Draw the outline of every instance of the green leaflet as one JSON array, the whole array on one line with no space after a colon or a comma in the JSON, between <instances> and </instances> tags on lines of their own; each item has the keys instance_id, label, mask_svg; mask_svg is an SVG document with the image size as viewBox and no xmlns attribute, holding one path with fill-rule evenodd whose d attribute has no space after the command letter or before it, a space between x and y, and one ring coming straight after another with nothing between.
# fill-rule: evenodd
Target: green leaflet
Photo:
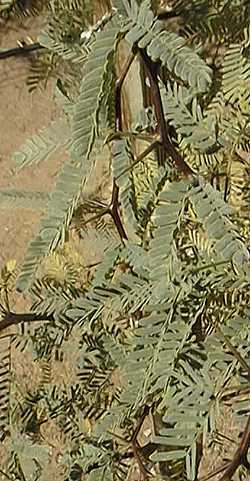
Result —
<instances>
[{"instance_id":1,"label":"green leaflet","mask_svg":"<svg viewBox=\"0 0 250 481\"><path fill-rule=\"evenodd\" d=\"M128 12L129 5L128 4L126 0L112 0L112 4L115 9L117 9L118 14L125 16L127 16Z\"/></svg>"},{"instance_id":2,"label":"green leaflet","mask_svg":"<svg viewBox=\"0 0 250 481\"><path fill-rule=\"evenodd\" d=\"M65 163L62 168L58 176L56 187L50 198L47 208L47 211L41 222L40 231L36 237L30 242L16 285L19 291L26 290L40 263L43 257L49 254L57 245L63 235L63 233L68 227L79 196L82 184L85 179L82 174L80 167L73 166L69 163Z\"/></svg>"},{"instance_id":3,"label":"green leaflet","mask_svg":"<svg viewBox=\"0 0 250 481\"><path fill-rule=\"evenodd\" d=\"M79 196L81 187L85 182L91 170L91 163L82 163L89 157L93 144L96 131L96 120L104 93L103 88L105 84L105 74L106 62L114 47L117 40L116 36L119 30L119 25L113 18L98 35L85 67L85 74L80 95L75 107L75 111L73 117L73 139L70 150L74 159L81 160L80 165L74 166L66 163L60 172L55 190L52 194L50 202L47 209L47 215L42 219L40 232L35 239L31 241L17 283L17 288L21 291L27 288L31 278L35 273L42 258L57 246L63 232L68 227Z\"/></svg>"},{"instance_id":4,"label":"green leaflet","mask_svg":"<svg viewBox=\"0 0 250 481\"><path fill-rule=\"evenodd\" d=\"M41 130L31 138L27 140L19 150L12 155L12 157L16 164L16 171L19 172L22 168L45 161L60 147L65 146L68 144L70 136L70 127L66 117L52 122L50 126Z\"/></svg>"},{"instance_id":5,"label":"green leaflet","mask_svg":"<svg viewBox=\"0 0 250 481\"><path fill-rule=\"evenodd\" d=\"M175 451L168 452L166 451L162 452L158 452L152 455L151 458L152 460L156 462L163 461L171 461L180 459L184 459L182 458L185 457L186 453L185 450L177 450ZM158 439L157 437L156 442Z\"/></svg>"},{"instance_id":6,"label":"green leaflet","mask_svg":"<svg viewBox=\"0 0 250 481\"><path fill-rule=\"evenodd\" d=\"M132 19L137 17L139 9L138 8L138 4L137 0L114 0L117 1L120 5L120 9L121 7L121 2L123 6L123 15L126 11L126 15L130 18L132 18ZM147 2L148 6L149 8L150 6L150 2Z\"/></svg>"},{"instance_id":7,"label":"green leaflet","mask_svg":"<svg viewBox=\"0 0 250 481\"><path fill-rule=\"evenodd\" d=\"M178 133L180 133L184 140L185 145L190 145L202 152L208 152L217 148L216 129L217 125L215 115L211 114L204 117L200 106L197 101L197 97L190 95L190 89L184 88L180 86L175 82L173 88L168 83L168 88L161 89L162 99L165 117L169 122L169 124L174 126ZM192 100L190 105L191 98Z\"/></svg>"},{"instance_id":8,"label":"green leaflet","mask_svg":"<svg viewBox=\"0 0 250 481\"><path fill-rule=\"evenodd\" d=\"M87 481L114 481L128 479L137 462L130 448L128 456L119 435L127 441L138 424L145 405L150 406L159 424L154 440L156 449L145 467L155 471L157 479L196 481L198 458L197 439L205 444L207 432L216 430L219 415L230 390L236 386L240 394L231 405L237 423L243 424L250 410L246 365L249 359L249 222L249 94L247 65L249 54L249 30L245 31L245 38L240 44L239 35L226 43L239 20L228 14L238 2L246 13L246 0L189 0L179 0L173 4L184 20L190 18L178 35L167 30L172 28L172 21L157 22L150 7L160 2L115 0L118 20L103 19L92 28L91 42L85 44L91 51L86 65L86 75L76 107L70 99L74 97L69 84L64 91L64 75L57 93L66 115L73 120L73 158L60 171L54 192L48 197L47 209L38 235L31 243L17 284L21 290L27 288L38 271L39 275L31 287L34 313L53 315L54 323L32 324L32 334L16 335L15 348L21 350L20 336L41 362L42 377L40 385L15 398L15 372L13 377L14 397L9 404L10 376L10 345L2 338L0 346L0 428L5 429L17 421L19 431L14 440L16 470L3 468L15 479L21 478L18 468L32 481L48 481L53 456L37 428L34 440L33 421L36 429L43 415L60 431L60 464L67 468L66 478L71 480L83 478ZM171 126L169 134L177 149L201 177L193 185L169 164L160 169L154 156L150 155L131 168L141 142L151 142L158 131L154 114L139 126L128 126L128 132L115 133L115 96L116 45L125 32L132 43L136 42L147 52L149 58L166 67L158 69L165 118ZM73 224L69 237L75 235L79 263L88 273L79 280L70 269L63 285L40 274L38 267L43 257L54 249L67 231L75 207L97 214L108 209L106 200L88 198L82 190L93 163L92 143L100 133L100 144L110 127L112 142L113 179L119 188L118 206L129 240L121 242L107 223L107 229L82 226L82 216ZM92 12L92 0L51 0L50 5L61 5L62 19L50 48L74 65L81 79L82 60L77 61L79 37L69 45L69 51L64 50L64 44L56 41L61 36L65 9L85 8ZM225 25L225 42L221 42L213 60L219 75L210 90L210 52L203 48L204 29L214 32L216 24L219 29L218 40ZM0 192L0 198L8 205L18 199L20 204L40 207L39 194L25 193L12 189ZM76 377L58 385L52 384L50 370L71 358ZM232 202L232 176L237 175L239 192L244 192L245 203L231 211L215 188L206 183L211 177L217 189ZM56 137L32 146L28 158L45 156L66 138ZM246 361L243 366L218 335L219 328ZM96 249L101 253L96 264L89 261L88 254ZM184 43L200 44L201 57ZM189 26L198 35L194 42L188 31ZM151 109L144 108L144 118Z\"/></svg>"},{"instance_id":9,"label":"green leaflet","mask_svg":"<svg viewBox=\"0 0 250 481\"><path fill-rule=\"evenodd\" d=\"M3 336L0 340L0 426L1 438L5 431L9 429L10 413L10 395L11 373L11 336Z\"/></svg>"},{"instance_id":10,"label":"green leaflet","mask_svg":"<svg viewBox=\"0 0 250 481\"><path fill-rule=\"evenodd\" d=\"M250 71L250 62L247 53L247 48L249 48L250 38L250 29L246 28L244 31L244 41L230 45L223 60L222 71L222 90L227 101L233 103L237 101L241 101L246 93L248 98L249 93Z\"/></svg>"},{"instance_id":11,"label":"green leaflet","mask_svg":"<svg viewBox=\"0 0 250 481\"><path fill-rule=\"evenodd\" d=\"M4 189L0 191L0 208L9 208L14 206L16 208L25 208L35 210L45 210L50 198L47 193L27 191L22 191L14 189Z\"/></svg>"},{"instance_id":12,"label":"green leaflet","mask_svg":"<svg viewBox=\"0 0 250 481\"><path fill-rule=\"evenodd\" d=\"M179 355L184 348L191 330L191 326L188 326L179 320L173 320L173 310L170 308L168 312L158 313L155 311L139 320L139 326L135 331L135 336L133 342L133 351L127 354L126 364L121 367L126 383L126 388L121 396L120 401L136 410L139 406L144 404L147 395L153 395L155 399L163 397L170 381ZM173 299L168 299L169 304L173 303Z\"/></svg>"},{"instance_id":13,"label":"green leaflet","mask_svg":"<svg viewBox=\"0 0 250 481\"><path fill-rule=\"evenodd\" d=\"M208 184L203 185L201 183L199 186L192 189L190 197L193 204L199 220L201 221L210 239L214 240L214 247L217 254L222 259L230 262L231 260L237 267L243 267L245 263L249 262L249 253L247 248L241 239L233 224L228 217L231 211L228 205L224 202L221 194Z\"/></svg>"},{"instance_id":14,"label":"green leaflet","mask_svg":"<svg viewBox=\"0 0 250 481\"><path fill-rule=\"evenodd\" d=\"M157 205L153 216L153 220L156 227L155 233L150 245L149 259L151 271L150 274L152 280L156 281L158 280L166 286L172 276L172 263L177 265L177 260L175 252L174 239L174 231L178 228L183 207L183 201L185 198L189 185L189 181L166 183L159 195Z\"/></svg>"},{"instance_id":15,"label":"green leaflet","mask_svg":"<svg viewBox=\"0 0 250 481\"><path fill-rule=\"evenodd\" d=\"M108 282L98 285L94 284L85 297L82 296L74 301L67 311L67 316L73 320L74 318L74 324L78 324L85 329L93 329L98 326L98 322L103 321L105 314L107 320L106 327L111 330L116 328L115 321L115 317L119 315L119 309L127 313L132 313L143 306L148 302L150 285L136 276L125 274L118 281L111 284Z\"/></svg>"},{"instance_id":16,"label":"green leaflet","mask_svg":"<svg viewBox=\"0 0 250 481\"><path fill-rule=\"evenodd\" d=\"M100 130L104 129L104 131L108 129L108 131L115 131L115 111L116 107L115 102L115 85L116 81L115 70L115 53L114 51L109 54L108 59L103 77L103 81L102 90L103 94L102 98L100 111L98 117L99 124Z\"/></svg>"},{"instance_id":17,"label":"green leaflet","mask_svg":"<svg viewBox=\"0 0 250 481\"><path fill-rule=\"evenodd\" d=\"M68 44L54 40L51 36L49 32L44 32L39 35L38 39L39 43L45 47L52 52L53 52L62 57L66 61L70 61L82 65L86 60L88 52L84 46L77 45L73 45L71 48Z\"/></svg>"},{"instance_id":18,"label":"green leaflet","mask_svg":"<svg viewBox=\"0 0 250 481\"><path fill-rule=\"evenodd\" d=\"M38 479L39 472L41 467L45 468L49 461L50 452L49 448L39 444L35 444L30 440L24 439L20 436L16 435L12 441L12 449L16 454L18 458L23 474L24 473L26 481Z\"/></svg>"},{"instance_id":19,"label":"green leaflet","mask_svg":"<svg viewBox=\"0 0 250 481\"><path fill-rule=\"evenodd\" d=\"M173 32L167 31L164 27L164 23L159 21L155 21L153 14L149 6L150 2L146 0L140 5L138 15L131 18L130 29L125 38L132 44L137 44L140 49L146 49L148 55L154 62L161 61L162 65L166 66L173 75L178 77L191 87L196 89L200 92L204 92L208 90L212 80L212 72L201 57L193 50L186 45L184 38Z\"/></svg>"},{"instance_id":20,"label":"green leaflet","mask_svg":"<svg viewBox=\"0 0 250 481\"><path fill-rule=\"evenodd\" d=\"M203 432L203 438L205 441L208 429L215 430L215 420L219 415L219 394L225 385L226 381L230 379L230 372L229 365L226 364L218 369L214 361L206 360L201 365L198 371L193 366L192 357L189 361L180 359L175 370L172 374L173 380L173 384L166 394L166 413L162 418L163 423L167 423L161 428L157 437L157 441L163 447L167 446L167 457L172 455L172 459L178 459L178 448L182 447L186 457L186 466L188 479L192 480L196 479L197 449L196 441ZM234 362L231 357L231 369ZM198 397L200 402L196 403Z\"/></svg>"},{"instance_id":21,"label":"green leaflet","mask_svg":"<svg viewBox=\"0 0 250 481\"><path fill-rule=\"evenodd\" d=\"M132 237L136 238L136 234L137 224L136 215L135 188L134 184L133 175L130 171L132 160L129 154L129 151L127 147L126 140L122 139L114 142L112 147L113 159L112 168L113 166L113 174L117 184L120 190L120 198L122 209L123 214L125 218L125 230L129 229L128 230L128 235Z\"/></svg>"},{"instance_id":22,"label":"green leaflet","mask_svg":"<svg viewBox=\"0 0 250 481\"><path fill-rule=\"evenodd\" d=\"M103 88L105 84L105 73L109 56L114 49L117 41L117 35L119 31L119 21L115 16L104 28L101 32L97 33L96 41L93 44L91 52L85 65L84 76L81 87L81 91L75 106L72 131L73 141L71 151L73 160L83 163L85 159L89 157L94 141L96 134L97 125L96 123L101 101L104 95Z\"/></svg>"}]
</instances>

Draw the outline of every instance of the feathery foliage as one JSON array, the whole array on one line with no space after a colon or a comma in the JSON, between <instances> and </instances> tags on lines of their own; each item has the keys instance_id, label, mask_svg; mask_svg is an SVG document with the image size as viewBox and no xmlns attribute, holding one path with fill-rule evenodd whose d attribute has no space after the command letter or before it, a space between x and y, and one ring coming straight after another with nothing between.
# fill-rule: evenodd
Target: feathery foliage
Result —
<instances>
[{"instance_id":1,"label":"feathery foliage","mask_svg":"<svg viewBox=\"0 0 250 481\"><path fill-rule=\"evenodd\" d=\"M27 142L15 156L18 169L38 164L61 147L67 148L68 158L60 168L55 186L49 196L13 191L0 191L2 206L17 200L23 207L32 197L44 210L39 232L30 243L15 286L31 296L31 313L15 314L10 307L13 284L11 265L3 269L0 287L2 311L0 330L16 328L11 344L9 335L2 337L0 376L0 421L5 437L11 441L7 465L3 469L16 479L49 480L55 463L61 481L78 480L94 481L149 478L192 481L217 475L222 479L228 468L230 480L240 469L249 469L246 458L249 417L250 340L249 293L250 202L249 57L249 6L247 1L198 1L174 0L166 11L157 1L120 0L111 2L88 2L80 0L50 0L48 24L41 38L48 51L76 69L77 83L71 82L66 69L58 71L56 93L65 115ZM242 438L236 456L225 466L220 459L215 472L202 472L205 448L218 431L226 405ZM17 374L10 376L11 349L29 357L30 368L37 369L36 381L31 385ZM108 187L88 196L88 187L93 181L100 158L106 165ZM99 18L97 4L105 14Z\"/></svg>"}]
</instances>

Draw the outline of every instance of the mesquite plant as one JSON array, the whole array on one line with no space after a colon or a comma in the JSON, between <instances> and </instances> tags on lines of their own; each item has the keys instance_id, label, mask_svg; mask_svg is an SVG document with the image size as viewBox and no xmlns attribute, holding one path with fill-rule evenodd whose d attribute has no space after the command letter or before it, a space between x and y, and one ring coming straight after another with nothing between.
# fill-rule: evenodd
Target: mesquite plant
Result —
<instances>
[{"instance_id":1,"label":"mesquite plant","mask_svg":"<svg viewBox=\"0 0 250 481\"><path fill-rule=\"evenodd\" d=\"M39 233L30 241L24 261L17 273L16 290L30 297L32 305L30 312L16 313L10 298L14 266L8 263L2 270L1 284L2 316L1 322L0 421L2 441L8 454L1 470L6 479L39 480L65 480L175 479L230 479L239 472L243 477L249 469L247 455L250 439L249 357L250 345L249 290L250 282L249 241L250 183L249 179L250 115L250 9L248 1L182 0L159 2L128 0L86 2L79 0L49 0L47 27L37 40L42 47L37 63L47 55L54 70L56 96L62 108L62 115L26 142L13 156L17 171L42 162L63 147L70 154L60 168L54 188L50 194L5 189L0 191L2 208L16 201L16 206L40 208L43 213ZM206 452L220 438L226 442L230 433L218 432L227 409L240 436L226 462L221 458L204 469ZM100 193L88 197L88 186L100 158L105 165L111 193L109 199ZM38 373L33 383L24 382L13 365L13 350L29 360L30 369ZM95 248L100 253L93 259Z\"/></svg>"}]
</instances>

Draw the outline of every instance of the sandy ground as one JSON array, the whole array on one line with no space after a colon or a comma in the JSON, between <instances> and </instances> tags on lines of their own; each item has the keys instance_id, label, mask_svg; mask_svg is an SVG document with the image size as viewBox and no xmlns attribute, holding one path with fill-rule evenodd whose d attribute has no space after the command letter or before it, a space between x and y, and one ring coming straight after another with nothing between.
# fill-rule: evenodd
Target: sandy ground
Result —
<instances>
[{"instance_id":1,"label":"sandy ground","mask_svg":"<svg viewBox=\"0 0 250 481\"><path fill-rule=\"evenodd\" d=\"M5 60L0 60L0 188L13 188L37 191L48 191L52 188L61 158L59 155L52 156L46 163L25 169L15 176L12 171L15 165L11 158L12 153L18 150L25 140L29 138L40 129L46 126L59 115L58 108L53 98L52 85L48 85L47 91L36 90L32 95L25 84L29 67L29 59L13 57ZM8 260L12 259L16 260L18 266L22 262L28 241L33 237L39 226L39 213L32 210L16 208L2 208L0 203L0 270ZM24 40L29 36L35 41L41 26L38 20L33 18L28 20L25 26L5 29L0 24L0 49L17 47L17 40ZM23 296L17 295L12 309L20 312L25 308L26 302Z\"/></svg>"},{"instance_id":2,"label":"sandy ground","mask_svg":"<svg viewBox=\"0 0 250 481\"><path fill-rule=\"evenodd\" d=\"M26 85L26 81L29 64L28 58L13 58L5 60L0 60L0 189L8 188L43 191L50 191L53 186L60 162L65 158L58 152L46 162L40 165L24 169L18 176L14 176L12 172L14 165L11 156L24 142L40 129L46 126L60 115L58 108L53 98L53 85L48 85L47 91L36 91L31 95ZM24 257L27 244L39 227L39 213L26 209L19 209L13 208L3 209L0 204L0 270L8 260L15 259L19 265ZM0 24L0 49L17 47L17 40L25 40L28 35L35 40L39 27L37 20L31 19L24 28L3 30ZM40 370L30 358L29 354L25 355L14 350L12 357L14 368L24 383L29 382L33 383L39 376ZM55 461L56 448L53 453L49 476L55 481L61 481L65 477ZM27 299L23 296L17 295L10 309L20 312L27 310ZM0 447L0 470L4 467L5 453L10 440L6 440L5 446ZM54 425L46 427L46 433L49 437L50 443L53 436ZM0 481L7 479L0 474ZM4 348L0 342L0 349Z\"/></svg>"},{"instance_id":3,"label":"sandy ground","mask_svg":"<svg viewBox=\"0 0 250 481\"><path fill-rule=\"evenodd\" d=\"M46 164L25 169L16 177L10 172L14 165L10 155L19 148L25 140L58 116L57 107L52 97L51 86L46 91L37 91L30 95L25 83L28 67L28 58L12 58L5 60L0 60L0 189L6 187L35 190L49 190L52 186L59 162L59 158L51 158ZM0 236L0 266L8 260L14 258L19 262L23 257L26 245L38 225L39 215L30 210L18 209L4 209L0 208L0 221L1 225ZM28 35L35 39L38 27L32 26L33 19L28 23L26 28L10 29L6 32L0 31L0 48L11 48L17 46L17 40L24 40Z\"/></svg>"}]
</instances>

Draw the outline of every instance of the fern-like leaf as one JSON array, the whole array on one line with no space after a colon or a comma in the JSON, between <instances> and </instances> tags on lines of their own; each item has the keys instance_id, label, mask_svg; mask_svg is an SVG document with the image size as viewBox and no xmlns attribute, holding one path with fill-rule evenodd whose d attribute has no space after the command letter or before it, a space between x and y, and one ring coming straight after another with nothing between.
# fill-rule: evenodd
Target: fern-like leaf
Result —
<instances>
[{"instance_id":1,"label":"fern-like leaf","mask_svg":"<svg viewBox=\"0 0 250 481\"><path fill-rule=\"evenodd\" d=\"M58 40L57 41L51 37L50 32L44 32L38 36L38 40L40 44L52 52L56 54L66 61L71 61L71 62L79 64L80 66L83 65L86 60L88 52L87 48L83 45L77 45L71 46Z\"/></svg>"},{"instance_id":2,"label":"fern-like leaf","mask_svg":"<svg viewBox=\"0 0 250 481\"><path fill-rule=\"evenodd\" d=\"M160 21L155 21L154 16L150 8L150 1L144 0L141 5L137 16L131 17L130 29L125 38L132 44L137 44L140 49L146 49L148 55L154 62L161 61L162 65L166 66L170 73L178 77L191 87L196 89L200 92L207 91L211 81L211 70L195 51L185 45L185 40L177 34L173 32L166 31L164 24Z\"/></svg>"},{"instance_id":3,"label":"fern-like leaf","mask_svg":"<svg viewBox=\"0 0 250 481\"><path fill-rule=\"evenodd\" d=\"M175 82L173 89L168 83L168 88L166 91L162 89L162 95L165 118L169 121L170 125L173 125L177 131L183 138L185 145L190 145L202 152L208 152L217 148L216 129L217 125L215 115L210 114L209 116L204 117L200 106L197 101L198 98L190 96L190 90L179 86ZM189 105L191 98L192 102L190 106Z\"/></svg>"},{"instance_id":4,"label":"fern-like leaf","mask_svg":"<svg viewBox=\"0 0 250 481\"><path fill-rule=\"evenodd\" d=\"M96 133L97 126L96 121L102 98L103 98L103 83L105 83L105 75L106 63L110 54L113 50L117 41L116 37L119 30L118 18L113 18L97 36L96 40L93 45L91 52L85 65L84 76L81 87L81 91L75 107L75 111L73 119L73 137L72 152L73 158L80 162L84 162L85 158L89 156L91 151Z\"/></svg>"},{"instance_id":5,"label":"fern-like leaf","mask_svg":"<svg viewBox=\"0 0 250 481\"><path fill-rule=\"evenodd\" d=\"M189 182L187 181L182 181L180 182L166 183L163 189L160 193L158 203L154 213L153 218L156 228L154 236L150 244L150 258L151 278L158 286L156 290L159 289L160 284L166 289L169 282L173 275L173 272L177 273L178 260L175 248L174 238L174 234L179 225L184 205L184 200L188 190ZM159 291L158 296L163 294Z\"/></svg>"},{"instance_id":6,"label":"fern-like leaf","mask_svg":"<svg viewBox=\"0 0 250 481\"><path fill-rule=\"evenodd\" d=\"M0 438L4 437L5 432L9 429L10 411L10 386L11 378L10 380L11 372L11 353L10 336L5 336L0 338Z\"/></svg>"},{"instance_id":7,"label":"fern-like leaf","mask_svg":"<svg viewBox=\"0 0 250 481\"><path fill-rule=\"evenodd\" d=\"M13 154L13 159L16 164L16 171L19 172L23 168L33 164L38 164L48 159L59 147L64 146L69 142L70 134L70 128L67 119L60 119L55 121L48 127L43 129L37 134L30 139L26 141L19 151Z\"/></svg>"},{"instance_id":8,"label":"fern-like leaf","mask_svg":"<svg viewBox=\"0 0 250 481\"><path fill-rule=\"evenodd\" d=\"M6 189L4 190L0 190L0 208L9 208L13 206L16 208L23 208L37 210L45 210L46 207L49 200L49 195L45 193L40 192L36 192L22 191L14 189Z\"/></svg>"},{"instance_id":9,"label":"fern-like leaf","mask_svg":"<svg viewBox=\"0 0 250 481\"><path fill-rule=\"evenodd\" d=\"M43 257L49 254L58 244L70 222L80 194L82 183L86 178L82 178L82 172L80 167L75 167L66 162L60 172L55 190L51 195L46 214L41 222L40 232L30 243L24 260L20 275L17 280L17 289L21 291L27 288L39 265Z\"/></svg>"},{"instance_id":10,"label":"fern-like leaf","mask_svg":"<svg viewBox=\"0 0 250 481\"><path fill-rule=\"evenodd\" d=\"M250 64L247 53L247 49L249 48L250 38L250 28L244 30L244 35L245 37L243 41L239 43L230 45L223 60L222 71L222 90L225 96L226 100L232 103L239 101L247 90L249 96L250 68Z\"/></svg>"},{"instance_id":11,"label":"fern-like leaf","mask_svg":"<svg viewBox=\"0 0 250 481\"><path fill-rule=\"evenodd\" d=\"M201 185L191 190L191 200L193 204L199 220L201 221L210 239L214 241L214 247L219 258L228 261L233 261L233 263L239 267L242 267L245 263L249 261L249 253L247 248L244 244L228 216L231 211L228 205L223 200L222 195L208 184L202 185Z\"/></svg>"}]
</instances>

